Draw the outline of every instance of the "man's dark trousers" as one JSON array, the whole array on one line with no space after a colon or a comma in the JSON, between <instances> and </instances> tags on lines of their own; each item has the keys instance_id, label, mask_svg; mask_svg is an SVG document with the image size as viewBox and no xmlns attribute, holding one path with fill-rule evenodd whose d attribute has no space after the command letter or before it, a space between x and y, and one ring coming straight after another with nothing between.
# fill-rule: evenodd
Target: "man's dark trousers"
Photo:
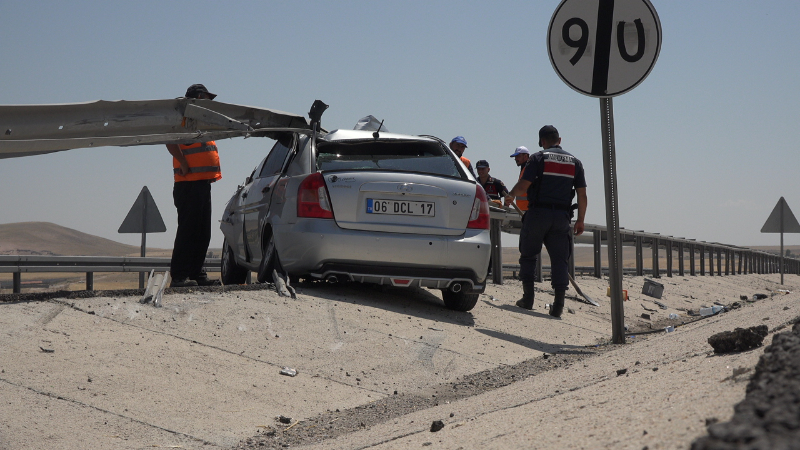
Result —
<instances>
[{"instance_id":1,"label":"man's dark trousers","mask_svg":"<svg viewBox=\"0 0 800 450\"><path fill-rule=\"evenodd\" d=\"M196 278L203 275L203 267L211 236L211 185L209 180L200 180L196 181L174 182L173 197L178 215L178 226L175 239L170 268L172 279Z\"/></svg>"},{"instance_id":2,"label":"man's dark trousers","mask_svg":"<svg viewBox=\"0 0 800 450\"><path fill-rule=\"evenodd\" d=\"M524 219L519 241L520 259L520 279L523 283L527 282L533 283L535 279L536 262L544 244L551 261L551 283L555 291L566 291L569 285L568 270L568 261L571 251L571 230L569 213L562 210L543 208L533 208L526 212Z\"/></svg>"}]
</instances>

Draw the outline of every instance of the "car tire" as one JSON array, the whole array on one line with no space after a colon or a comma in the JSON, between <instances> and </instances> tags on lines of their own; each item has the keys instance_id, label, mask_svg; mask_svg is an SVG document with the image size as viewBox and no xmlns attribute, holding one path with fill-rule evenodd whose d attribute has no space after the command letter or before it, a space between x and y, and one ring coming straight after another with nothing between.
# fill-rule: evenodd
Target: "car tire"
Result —
<instances>
[{"instance_id":1,"label":"car tire","mask_svg":"<svg viewBox=\"0 0 800 450\"><path fill-rule=\"evenodd\" d=\"M452 310L465 312L472 310L477 303L479 296L477 293L453 292L449 290L442 290L442 296L446 307Z\"/></svg>"},{"instance_id":2,"label":"car tire","mask_svg":"<svg viewBox=\"0 0 800 450\"><path fill-rule=\"evenodd\" d=\"M243 284L246 282L248 271L246 268L240 266L236 263L234 253L232 249L225 239L223 243L223 252L221 260L221 279L224 285Z\"/></svg>"},{"instance_id":3,"label":"car tire","mask_svg":"<svg viewBox=\"0 0 800 450\"><path fill-rule=\"evenodd\" d=\"M272 274L274 269L280 269L280 264L273 233L269 232L269 236L266 240L262 254L262 260L259 267L257 278L260 283L273 282L273 278Z\"/></svg>"}]
</instances>

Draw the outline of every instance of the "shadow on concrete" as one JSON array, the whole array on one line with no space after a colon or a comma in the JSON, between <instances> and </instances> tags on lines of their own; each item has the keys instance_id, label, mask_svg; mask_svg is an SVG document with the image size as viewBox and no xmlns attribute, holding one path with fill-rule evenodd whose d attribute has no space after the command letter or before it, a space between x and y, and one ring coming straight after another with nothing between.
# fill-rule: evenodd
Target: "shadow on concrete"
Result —
<instances>
[{"instance_id":1,"label":"shadow on concrete","mask_svg":"<svg viewBox=\"0 0 800 450\"><path fill-rule=\"evenodd\" d=\"M462 312L450 310L445 307L443 301L429 290L422 288L403 288L370 284L352 283L348 282L338 284L316 283L301 283L294 286L299 294L310 295L322 300L351 303L392 312L401 315L412 316L424 319L466 326L475 326L474 318L471 312Z\"/></svg>"},{"instance_id":2,"label":"shadow on concrete","mask_svg":"<svg viewBox=\"0 0 800 450\"><path fill-rule=\"evenodd\" d=\"M553 344L493 330L476 328L475 331L493 338L502 340L544 353L557 354L595 354L584 346L580 345L558 344Z\"/></svg>"}]
</instances>

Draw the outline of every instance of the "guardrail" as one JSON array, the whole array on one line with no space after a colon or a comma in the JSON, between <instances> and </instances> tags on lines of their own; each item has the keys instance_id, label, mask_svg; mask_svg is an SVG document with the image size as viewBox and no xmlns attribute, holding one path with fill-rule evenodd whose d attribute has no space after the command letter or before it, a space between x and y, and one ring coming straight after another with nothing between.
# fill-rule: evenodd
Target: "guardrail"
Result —
<instances>
[{"instance_id":1,"label":"guardrail","mask_svg":"<svg viewBox=\"0 0 800 450\"><path fill-rule=\"evenodd\" d=\"M688 275L730 275L754 273L779 273L781 257L772 253L736 246L706 242L621 228L620 233L622 246L635 246L635 269L624 269L624 273L641 276L647 273L654 278L660 278L662 273L671 278L676 272L679 277L687 274L686 262L688 257ZM86 290L93 290L94 272L127 272L148 273L152 270L161 271L169 270L170 258L158 257L138 257L3 255L0 259L0 273L13 273L13 293L20 293L22 285L22 273L62 272L67 273L86 272ZM490 232L492 243L492 283L503 284L503 272L518 270L518 265L503 265L502 259L501 231L519 235L521 224L518 214L492 207ZM584 233L575 239L573 244L593 246L594 265L590 267L578 267L581 273L589 272L598 279L609 271L602 263L602 248L608 244L606 226L586 224ZM800 274L800 259L783 257L784 274ZM205 269L210 272L220 272L220 258L205 258ZM652 261L650 270L644 268L645 248L650 248ZM540 257L537 266L537 280L542 280L542 266ZM661 251L666 258L666 266L663 270L660 265ZM570 272L574 277L576 269L573 258L570 262Z\"/></svg>"},{"instance_id":2,"label":"guardrail","mask_svg":"<svg viewBox=\"0 0 800 450\"><path fill-rule=\"evenodd\" d=\"M93 276L95 272L123 272L148 273L152 270L161 271L169 270L171 258L159 257L118 257L96 256L49 256L27 255L2 255L0 259L0 273L13 273L12 289L14 293L20 293L22 284L21 279L22 273L42 273L46 272L65 273L71 273L86 272L86 290L93 290ZM208 272L220 272L220 258L206 258L204 266Z\"/></svg>"},{"instance_id":3,"label":"guardrail","mask_svg":"<svg viewBox=\"0 0 800 450\"><path fill-rule=\"evenodd\" d=\"M781 272L781 259L785 274L800 274L800 259L785 257L764 251L737 246L702 241L621 228L620 233L621 246L635 246L635 266L634 275L641 276L645 274L644 262L645 248L649 248L651 255L651 268L649 272L653 278L660 278L663 273L669 278L676 274L684 277L687 273L687 258L689 276L722 275L777 273ZM492 256L493 260L493 283L502 285L502 254L499 240L501 231L518 235L522 225L518 213L491 207L491 224L493 240ZM606 227L601 225L586 224L584 233L574 239L573 244L587 244L593 247L593 276L600 278L608 269L602 265L602 248L607 246L608 235ZM537 263L537 281L542 279L541 257ZM666 261L666 266L663 270L660 266L660 257L663 250ZM575 269L574 259L570 259L570 272L574 277ZM677 268L673 267L677 258Z\"/></svg>"}]
</instances>

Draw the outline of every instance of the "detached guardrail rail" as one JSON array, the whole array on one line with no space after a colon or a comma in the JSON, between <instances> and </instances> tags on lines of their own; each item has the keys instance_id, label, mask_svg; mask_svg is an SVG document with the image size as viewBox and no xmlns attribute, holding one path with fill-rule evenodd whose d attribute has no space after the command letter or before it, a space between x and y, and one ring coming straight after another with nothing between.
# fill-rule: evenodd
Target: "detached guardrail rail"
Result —
<instances>
[{"instance_id":1,"label":"detached guardrail rail","mask_svg":"<svg viewBox=\"0 0 800 450\"><path fill-rule=\"evenodd\" d=\"M170 270L170 258L160 257L119 257L97 256L49 256L27 255L1 255L0 260L0 273L13 273L13 293L21 293L21 273L41 273L45 272L66 273L86 272L86 290L93 290L93 276L95 272L132 272L137 273L144 272L148 273L152 270L161 271ZM204 266L208 272L220 272L220 258L206 258Z\"/></svg>"}]
</instances>

